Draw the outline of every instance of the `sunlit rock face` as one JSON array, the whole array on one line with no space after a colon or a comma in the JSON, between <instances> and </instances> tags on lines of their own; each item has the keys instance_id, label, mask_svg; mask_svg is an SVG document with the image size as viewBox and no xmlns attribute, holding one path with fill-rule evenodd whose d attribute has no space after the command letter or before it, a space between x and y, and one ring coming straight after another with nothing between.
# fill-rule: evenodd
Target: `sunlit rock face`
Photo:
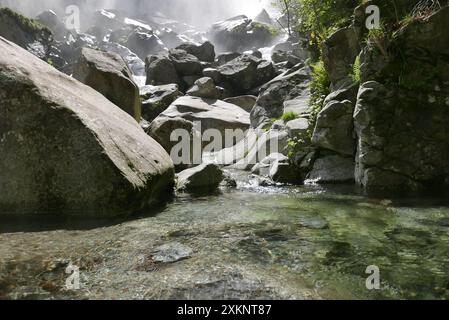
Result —
<instances>
[{"instance_id":1,"label":"sunlit rock face","mask_svg":"<svg viewBox=\"0 0 449 320\"><path fill-rule=\"evenodd\" d=\"M449 130L447 124L449 120L448 108L449 104L449 64L447 60L447 44L449 40L448 26L449 16L449 6L421 21L416 21L404 28L396 35L394 45L401 48L401 54L386 57L374 50L367 48L361 53L361 83L354 115L358 144L356 179L359 184L369 191L405 191L444 190L449 184Z\"/></svg>"},{"instance_id":2,"label":"sunlit rock face","mask_svg":"<svg viewBox=\"0 0 449 320\"><path fill-rule=\"evenodd\" d=\"M174 179L173 163L163 148L146 134L134 119L99 93L74 79L63 74L18 46L0 37L0 96L0 153L2 157L0 164L0 214L41 214L107 217L131 213L150 207L170 192Z\"/></svg>"},{"instance_id":3,"label":"sunlit rock face","mask_svg":"<svg viewBox=\"0 0 449 320\"><path fill-rule=\"evenodd\" d=\"M141 115L141 105L138 87L132 79L132 73L123 59L117 54L104 52L87 48L84 48L79 59L74 69L74 78L100 92L113 103L132 116L136 121L140 121Z\"/></svg>"}]
</instances>

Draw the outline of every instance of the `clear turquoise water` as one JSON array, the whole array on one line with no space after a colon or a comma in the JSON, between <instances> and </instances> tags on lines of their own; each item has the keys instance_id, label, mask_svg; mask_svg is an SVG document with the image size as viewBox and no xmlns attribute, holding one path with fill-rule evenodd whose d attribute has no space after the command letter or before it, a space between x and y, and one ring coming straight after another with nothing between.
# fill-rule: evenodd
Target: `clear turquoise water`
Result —
<instances>
[{"instance_id":1,"label":"clear turquoise water","mask_svg":"<svg viewBox=\"0 0 449 320\"><path fill-rule=\"evenodd\" d=\"M272 189L252 187L245 183L237 189L203 197L179 196L157 214L106 226L98 226L69 231L62 226L39 226L40 230L24 232L9 232L0 234L0 270L8 264L7 259L14 259L16 269L24 270L23 278L35 278L40 269L29 267L34 264L41 265L45 257L75 259L76 252L86 252L103 262L85 270L89 273L91 298L120 298L125 286L128 298L248 298L377 299L449 299L449 207L445 199L373 199L353 194L350 189L327 190L309 187ZM145 273L132 270L136 254L154 246L174 241L190 247L194 253L189 259L159 267L157 272ZM366 288L366 267L376 265L380 270L381 289L371 291ZM4 282L9 280L10 288L2 294L7 297L21 297L22 288L13 285L21 277L4 274ZM37 290L36 298L60 297L60 293L50 293ZM136 287L145 284L153 294L139 295ZM81 291L68 296L74 298L86 297ZM106 287L99 285L100 279L109 281ZM32 251L26 251L32 243L34 247ZM102 248L106 243L113 248Z\"/></svg>"}]
</instances>

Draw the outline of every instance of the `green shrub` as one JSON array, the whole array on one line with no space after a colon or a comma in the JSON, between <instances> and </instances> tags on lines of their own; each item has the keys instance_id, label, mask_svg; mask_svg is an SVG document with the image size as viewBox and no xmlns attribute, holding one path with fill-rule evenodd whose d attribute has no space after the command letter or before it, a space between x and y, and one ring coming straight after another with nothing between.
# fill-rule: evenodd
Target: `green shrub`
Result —
<instances>
[{"instance_id":1,"label":"green shrub","mask_svg":"<svg viewBox=\"0 0 449 320\"><path fill-rule=\"evenodd\" d=\"M360 84L361 82L361 63L360 56L357 56L352 68L352 72L351 77L354 82L355 83Z\"/></svg>"},{"instance_id":2,"label":"green shrub","mask_svg":"<svg viewBox=\"0 0 449 320\"><path fill-rule=\"evenodd\" d=\"M309 101L310 127L312 131L315 126L318 113L322 110L324 101L326 96L330 94L330 87L331 83L323 61L320 61L311 65L312 73L312 80L310 85L311 93L311 97ZM313 132L309 132L309 136L312 136Z\"/></svg>"},{"instance_id":3,"label":"green shrub","mask_svg":"<svg viewBox=\"0 0 449 320\"><path fill-rule=\"evenodd\" d=\"M6 7L0 7L0 16L3 15L7 16L14 20L15 20L20 23L21 26L26 30L30 32L44 32L50 34L51 34L51 30L36 20L28 18Z\"/></svg>"},{"instance_id":4,"label":"green shrub","mask_svg":"<svg viewBox=\"0 0 449 320\"><path fill-rule=\"evenodd\" d=\"M288 121L296 120L294 119L298 118L298 114L294 112L290 111L291 112L287 112L283 114L281 118L284 122L285 123L290 122Z\"/></svg>"}]
</instances>

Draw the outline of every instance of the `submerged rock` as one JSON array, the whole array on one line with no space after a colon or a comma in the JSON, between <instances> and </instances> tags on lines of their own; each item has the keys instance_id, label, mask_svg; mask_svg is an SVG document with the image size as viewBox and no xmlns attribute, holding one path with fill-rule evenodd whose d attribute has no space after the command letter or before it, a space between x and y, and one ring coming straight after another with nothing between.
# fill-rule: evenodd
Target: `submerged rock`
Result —
<instances>
[{"instance_id":1,"label":"submerged rock","mask_svg":"<svg viewBox=\"0 0 449 320\"><path fill-rule=\"evenodd\" d=\"M194 192L199 192L206 191L211 192L215 191L223 180L224 176L223 172L217 165L213 164L205 164L189 169L183 171L177 175L177 191Z\"/></svg>"},{"instance_id":2,"label":"submerged rock","mask_svg":"<svg viewBox=\"0 0 449 320\"><path fill-rule=\"evenodd\" d=\"M141 115L141 103L139 95L139 89L133 80L131 72L124 60L117 54L104 52L88 48L83 48L81 55L74 69L73 77L85 84L93 88L102 94L108 99L132 116L136 121L140 121Z\"/></svg>"},{"instance_id":3,"label":"submerged rock","mask_svg":"<svg viewBox=\"0 0 449 320\"><path fill-rule=\"evenodd\" d=\"M108 217L132 213L149 207L170 193L174 179L173 163L160 145L146 135L135 120L96 91L72 78L63 74L11 42L0 37L0 94L0 152L3 156L0 162L0 214L42 214Z\"/></svg>"}]
</instances>

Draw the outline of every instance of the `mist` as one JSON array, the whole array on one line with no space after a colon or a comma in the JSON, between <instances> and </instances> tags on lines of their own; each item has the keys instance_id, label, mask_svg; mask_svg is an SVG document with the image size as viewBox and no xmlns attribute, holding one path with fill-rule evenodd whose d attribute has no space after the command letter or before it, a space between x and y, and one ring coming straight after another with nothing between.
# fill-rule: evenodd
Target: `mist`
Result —
<instances>
[{"instance_id":1,"label":"mist","mask_svg":"<svg viewBox=\"0 0 449 320\"><path fill-rule=\"evenodd\" d=\"M251 18L255 17L263 8L270 9L271 0L165 0L130 0L126 1L114 0L99 0L95 1L81 0L44 0L40 1L30 0L0 0L0 5L9 7L18 11L32 18L45 10L50 9L54 11L59 15L63 15L67 6L71 5L75 5L79 6L82 12L87 15L99 9L118 9L124 11L130 16L136 18L153 15L157 13L162 13L168 17L203 29L208 27L215 22L229 18L237 15L244 14Z\"/></svg>"}]
</instances>

